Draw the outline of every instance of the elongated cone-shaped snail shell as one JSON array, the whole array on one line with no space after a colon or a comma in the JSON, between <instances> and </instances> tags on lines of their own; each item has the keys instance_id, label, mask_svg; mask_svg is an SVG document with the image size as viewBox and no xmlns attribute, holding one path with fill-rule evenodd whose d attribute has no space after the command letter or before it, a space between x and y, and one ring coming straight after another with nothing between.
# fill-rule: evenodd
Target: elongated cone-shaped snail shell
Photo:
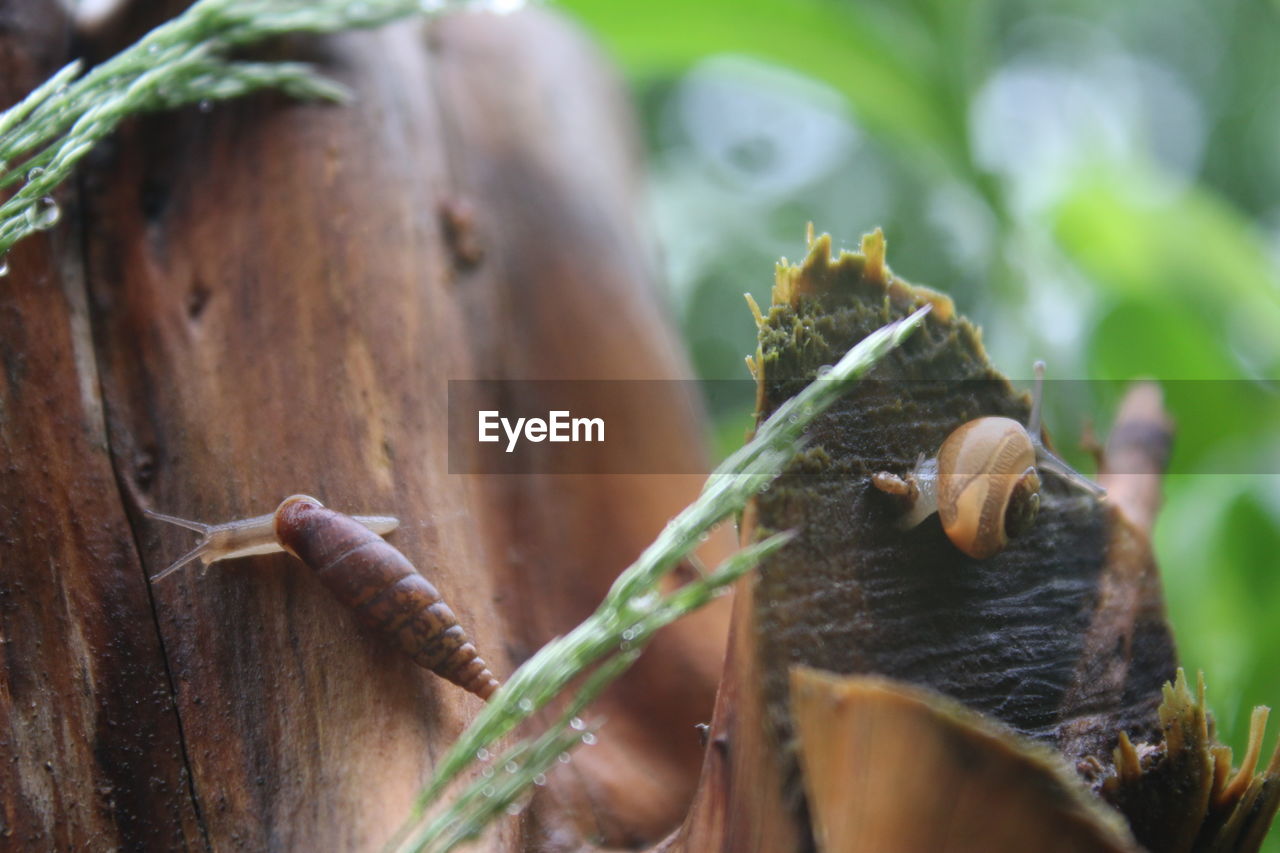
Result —
<instances>
[{"instance_id":1,"label":"elongated cone-shaped snail shell","mask_svg":"<svg viewBox=\"0 0 1280 853\"><path fill-rule=\"evenodd\" d=\"M967 422L950 434L938 452L937 511L947 536L961 551L976 559L988 558L1003 549L1010 537L1026 529L1038 512L1040 480L1036 470L1036 450L1024 426L1008 417L984 417Z\"/></svg>"},{"instance_id":2,"label":"elongated cone-shaped snail shell","mask_svg":"<svg viewBox=\"0 0 1280 853\"><path fill-rule=\"evenodd\" d=\"M338 599L353 609L362 623L392 638L415 662L486 700L500 686L434 586L415 569L399 550L349 516L330 510L309 496L295 495L282 501L275 514L276 536L282 546L309 566Z\"/></svg>"}]
</instances>

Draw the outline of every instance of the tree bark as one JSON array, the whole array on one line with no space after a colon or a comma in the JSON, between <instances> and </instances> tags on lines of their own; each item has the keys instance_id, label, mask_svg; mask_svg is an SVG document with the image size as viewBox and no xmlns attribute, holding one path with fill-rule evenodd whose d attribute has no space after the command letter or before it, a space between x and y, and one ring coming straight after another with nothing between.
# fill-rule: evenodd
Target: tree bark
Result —
<instances>
[{"instance_id":1,"label":"tree bark","mask_svg":"<svg viewBox=\"0 0 1280 853\"><path fill-rule=\"evenodd\" d=\"M9 276L0 280L0 609L0 846L6 849L158 849L202 846L179 720L171 699L170 679L139 556L114 480L106 437L74 215L66 215L64 228L32 237L11 251ZM69 59L70 29L57 4L25 1L0 8L0 103L13 103Z\"/></svg>"},{"instance_id":2,"label":"tree bark","mask_svg":"<svg viewBox=\"0 0 1280 853\"><path fill-rule=\"evenodd\" d=\"M331 598L302 564L278 554L183 571L149 588L146 578L191 546L190 534L146 520L142 507L211 523L269 512L288 493L310 492L342 512L397 514L403 522L392 541L438 586L499 678L592 610L614 577L697 491L701 477L543 474L486 478L451 472L446 431L450 379L685 379L690 373L654 290L653 247L636 218L643 201L632 126L620 88L591 47L552 15L530 12L504 17L471 14L325 39L286 40L274 50L313 61L356 93L346 106L306 104L271 95L149 118L128 125L84 172L79 212L59 232L23 244L0 291L5 360L3 505L4 685L6 828L28 846L377 849L400 824L435 762L481 706L479 700L414 665ZM631 843L659 837L681 818L701 760L693 724L709 717L727 624L726 602L672 628L599 705L608 722L599 744L556 773L525 816L504 820L487 840L493 849ZM701 411L625 412L616 415L654 420L648 439L680 471L704 464ZM152 21L135 6L128 23L102 29L88 49L105 56ZM12 101L57 64L6 81ZM728 548L711 542L709 560Z\"/></svg>"}]
</instances>

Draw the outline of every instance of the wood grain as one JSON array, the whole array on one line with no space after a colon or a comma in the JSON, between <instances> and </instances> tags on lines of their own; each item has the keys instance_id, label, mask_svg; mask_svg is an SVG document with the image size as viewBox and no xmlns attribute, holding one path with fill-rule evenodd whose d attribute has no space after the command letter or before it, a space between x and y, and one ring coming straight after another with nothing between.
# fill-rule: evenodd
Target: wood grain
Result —
<instances>
[{"instance_id":1,"label":"wood grain","mask_svg":"<svg viewBox=\"0 0 1280 853\"><path fill-rule=\"evenodd\" d=\"M4 678L4 828L32 847L376 850L399 825L438 758L480 708L481 700L421 670L334 600L305 567L283 554L249 558L176 573L148 591L145 579L191 545L190 533L146 520L141 507L212 523L269 512L286 494L308 491L340 511L399 515L394 542L439 589L499 677L595 607L611 580L697 492L700 477L579 475L488 478L450 472L446 431L449 380L480 378L688 379L689 371L656 293L653 245L641 225L642 182L623 91L582 36L551 14L535 11L509 16L469 15L330 38L279 39L269 56L309 60L356 93L343 107L267 95L130 122L86 164L67 219L83 228L29 241L13 256L15 274L0 282L5 373L0 398ZM501 822L483 841L492 850L573 848L589 840L623 843L655 839L680 819L701 758L693 724L709 717L728 622L724 606L662 635L640 665L600 705L608 720L599 744L553 774L532 810ZM610 416L651 418L653 448L673 454L672 470L696 470L704 459L702 411L693 406L654 417L620 394ZM67 49L65 21L5 36L13 96L53 69ZM181 4L135 4L84 38L88 55L107 56Z\"/></svg>"},{"instance_id":2,"label":"wood grain","mask_svg":"<svg viewBox=\"0 0 1280 853\"><path fill-rule=\"evenodd\" d=\"M58 196L64 212L60 228L28 238L10 253L10 274L0 279L0 578L0 846L4 850L202 848L203 840L184 765L184 746L141 561L113 479L91 340L74 196ZM0 6L0 106L8 107L69 59L70 29L57 4L26 0Z\"/></svg>"},{"instance_id":3,"label":"wood grain","mask_svg":"<svg viewBox=\"0 0 1280 853\"><path fill-rule=\"evenodd\" d=\"M478 377L558 381L613 380L619 391L581 401L609 423L646 423L644 445L627 451L642 458L666 460L671 471L697 471L706 459L702 410L689 404L656 411L626 393L627 381L680 378L692 375L669 317L651 288L636 285L656 278L653 242L643 224L644 180L634 123L622 84L578 34L547 17L529 15L520 28L495 28L482 16L448 17L432 33L438 93L449 150L450 207L471 211L469 238L482 263L458 262L455 288L466 315ZM476 478L486 502L484 539L505 544L506 551L494 565L512 657L519 661L593 611L616 575L701 488L701 476L542 473ZM592 710L609 721L597 746L576 753L569 774L582 787L568 793L553 783L546 797L559 803L534 812L548 838L573 834L558 823L590 826L587 837L605 845L629 846L659 837L679 821L691 797L702 754L694 725L709 719L722 663L731 602L721 601L661 632L638 664ZM703 559L713 564L734 546L727 527L706 544Z\"/></svg>"}]
</instances>

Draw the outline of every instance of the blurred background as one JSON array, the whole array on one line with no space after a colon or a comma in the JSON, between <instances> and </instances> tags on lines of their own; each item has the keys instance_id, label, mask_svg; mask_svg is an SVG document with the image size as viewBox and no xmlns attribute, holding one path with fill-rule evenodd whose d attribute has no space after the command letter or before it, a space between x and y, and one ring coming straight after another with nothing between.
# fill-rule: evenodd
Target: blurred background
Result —
<instances>
[{"instance_id":1,"label":"blurred background","mask_svg":"<svg viewBox=\"0 0 1280 853\"><path fill-rule=\"evenodd\" d=\"M1125 381L1139 377L1161 378L1179 435L1155 542L1183 662L1191 673L1202 668L1221 734L1240 754L1252 705L1280 702L1280 505L1280 61L1280 2L1134 0L1130 2L737 0L560 0L611 53L630 81L647 140L654 224L665 258L671 308L680 323L700 377L745 379L743 357L754 349L754 328L741 295L747 290L766 306L777 259L802 257L806 221L853 250L864 232L883 226L896 274L944 291L979 325L995 365L1016 380L1025 380L1036 357L1046 359L1053 380L1047 388L1047 420L1060 447L1087 472L1093 467L1075 444L1090 421L1103 438ZM753 405L747 388L710 399L721 455L740 445Z\"/></svg>"}]
</instances>

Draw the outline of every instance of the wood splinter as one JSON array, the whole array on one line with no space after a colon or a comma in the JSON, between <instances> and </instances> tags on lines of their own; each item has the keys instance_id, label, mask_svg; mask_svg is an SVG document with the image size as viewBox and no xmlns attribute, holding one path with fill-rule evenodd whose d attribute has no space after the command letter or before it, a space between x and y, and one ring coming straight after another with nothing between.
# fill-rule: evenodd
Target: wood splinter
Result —
<instances>
[{"instance_id":1,"label":"wood splinter","mask_svg":"<svg viewBox=\"0 0 1280 853\"><path fill-rule=\"evenodd\" d=\"M145 510L149 517L194 530L204 536L194 549L150 579L156 582L198 559L205 567L216 561L285 550L309 566L337 599L352 610L363 624L390 638L418 664L486 700L500 685L437 590L401 552L380 536L397 528L399 520L388 516L349 516L329 509L310 496L296 495L286 498L272 514L212 526Z\"/></svg>"}]
</instances>

